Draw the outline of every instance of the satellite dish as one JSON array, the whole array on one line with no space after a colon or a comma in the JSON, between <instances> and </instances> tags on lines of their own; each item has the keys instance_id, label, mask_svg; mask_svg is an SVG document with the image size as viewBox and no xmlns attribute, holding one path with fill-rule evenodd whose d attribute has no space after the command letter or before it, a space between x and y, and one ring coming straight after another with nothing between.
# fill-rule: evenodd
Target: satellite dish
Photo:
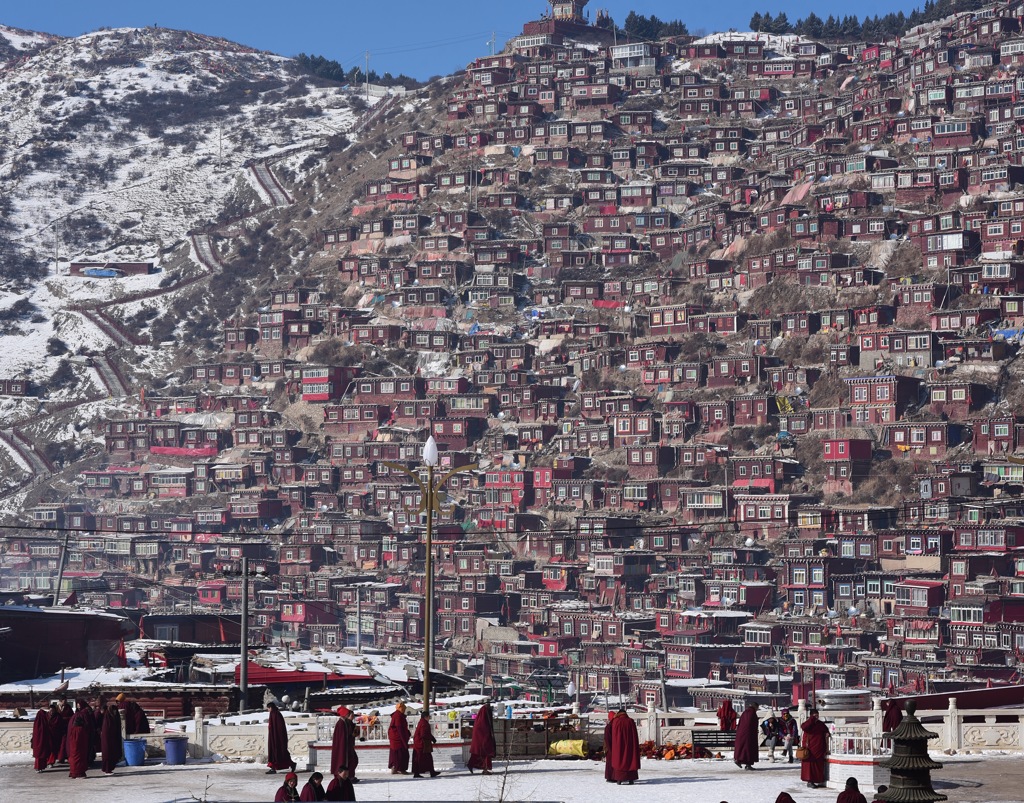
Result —
<instances>
[{"instance_id":1,"label":"satellite dish","mask_svg":"<svg viewBox=\"0 0 1024 803\"><path fill-rule=\"evenodd\" d=\"M756 541L752 538L748 537L745 542L746 547L753 547Z\"/></svg>"}]
</instances>

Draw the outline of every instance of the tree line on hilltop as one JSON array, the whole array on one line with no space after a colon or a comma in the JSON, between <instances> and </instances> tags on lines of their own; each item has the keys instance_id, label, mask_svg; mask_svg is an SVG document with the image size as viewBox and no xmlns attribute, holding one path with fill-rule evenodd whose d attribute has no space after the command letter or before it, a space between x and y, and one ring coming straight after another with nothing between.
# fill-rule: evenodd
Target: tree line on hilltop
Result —
<instances>
[{"instance_id":1,"label":"tree line on hilltop","mask_svg":"<svg viewBox=\"0 0 1024 803\"><path fill-rule=\"evenodd\" d=\"M752 31L774 34L798 34L812 39L835 40L879 40L901 36L917 25L942 19L955 13L976 10L986 5L985 0L927 0L922 8L913 10L908 16L902 11L889 13L883 16L865 16L861 21L855 14L838 17L831 15L824 20L812 12L806 17L791 23L784 11L773 16L771 12L754 12L749 24Z\"/></svg>"}]
</instances>

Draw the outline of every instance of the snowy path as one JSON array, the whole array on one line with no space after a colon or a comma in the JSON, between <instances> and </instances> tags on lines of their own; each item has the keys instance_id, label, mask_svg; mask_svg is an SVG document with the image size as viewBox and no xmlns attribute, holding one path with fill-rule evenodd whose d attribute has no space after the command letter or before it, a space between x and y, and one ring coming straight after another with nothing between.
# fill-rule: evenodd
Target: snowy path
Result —
<instances>
[{"instance_id":1,"label":"snowy path","mask_svg":"<svg viewBox=\"0 0 1024 803\"><path fill-rule=\"evenodd\" d=\"M266 162L258 161L251 164L250 168L260 186L268 196L271 202L278 207L291 205L292 200L286 191L281 185Z\"/></svg>"},{"instance_id":2,"label":"snowy path","mask_svg":"<svg viewBox=\"0 0 1024 803\"><path fill-rule=\"evenodd\" d=\"M213 272L219 270L222 264L212 244L209 236L204 234L191 236L193 251L197 262L209 271Z\"/></svg>"},{"instance_id":3,"label":"snowy path","mask_svg":"<svg viewBox=\"0 0 1024 803\"><path fill-rule=\"evenodd\" d=\"M130 395L131 391L127 386L119 371L113 365L110 358L106 355L101 355L94 358L94 367L98 375L100 380L109 393L111 397L122 397Z\"/></svg>"}]
</instances>

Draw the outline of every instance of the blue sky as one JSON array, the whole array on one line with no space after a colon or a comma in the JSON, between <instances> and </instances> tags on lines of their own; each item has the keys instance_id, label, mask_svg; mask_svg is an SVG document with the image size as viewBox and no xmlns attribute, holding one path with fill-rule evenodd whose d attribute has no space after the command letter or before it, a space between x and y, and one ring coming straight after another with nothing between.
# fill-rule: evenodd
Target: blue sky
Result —
<instances>
[{"instance_id":1,"label":"blue sky","mask_svg":"<svg viewBox=\"0 0 1024 803\"><path fill-rule=\"evenodd\" d=\"M374 3L357 0L248 0L175 0L159 4L129 0L24 0L0 6L0 24L70 36L103 27L147 26L155 24L221 36L251 46L289 56L302 52L324 55L348 67L362 63L364 50L371 50L371 68L378 71L403 72L418 78L452 72L487 51L492 30L500 43L520 32L523 22L537 17L548 5L546 0L512 0L503 3L492 0L380 0ZM693 4L670 0L592 0L590 9L606 8L620 25L630 10L664 19L682 18L692 32L746 28L753 11L785 11L791 21L804 16L812 10L821 17L854 13L861 17L920 7L925 0L865 0L856 4L834 0L736 0L726 3Z\"/></svg>"}]
</instances>

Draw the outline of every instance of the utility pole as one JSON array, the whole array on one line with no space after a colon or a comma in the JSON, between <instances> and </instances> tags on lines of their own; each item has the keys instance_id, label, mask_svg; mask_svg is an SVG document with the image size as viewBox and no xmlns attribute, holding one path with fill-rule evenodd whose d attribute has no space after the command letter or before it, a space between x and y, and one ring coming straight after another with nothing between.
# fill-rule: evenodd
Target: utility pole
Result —
<instances>
[{"instance_id":1,"label":"utility pole","mask_svg":"<svg viewBox=\"0 0 1024 803\"><path fill-rule=\"evenodd\" d=\"M241 629L239 688L240 692L239 712L243 713L246 708L248 689L248 649L249 588L248 557L242 557L242 596Z\"/></svg>"},{"instance_id":2,"label":"utility pole","mask_svg":"<svg viewBox=\"0 0 1024 803\"><path fill-rule=\"evenodd\" d=\"M496 32L492 31L492 35L489 41L490 49L490 55L493 56L495 55L496 38Z\"/></svg>"},{"instance_id":3,"label":"utility pole","mask_svg":"<svg viewBox=\"0 0 1024 803\"><path fill-rule=\"evenodd\" d=\"M68 547L70 533L66 533L64 536L55 588L53 598L52 607L58 606L60 593Z\"/></svg>"},{"instance_id":4,"label":"utility pole","mask_svg":"<svg viewBox=\"0 0 1024 803\"><path fill-rule=\"evenodd\" d=\"M356 624L356 639L355 643L357 654L361 654L361 589L357 587L356 592L357 596L356 601L356 615L357 619Z\"/></svg>"},{"instance_id":5,"label":"utility pole","mask_svg":"<svg viewBox=\"0 0 1024 803\"><path fill-rule=\"evenodd\" d=\"M432 543L433 527L433 515L436 491L434 484L434 468L437 462L436 450L429 459L423 459L427 466L428 478L426 490L425 573L425 597L426 607L425 630L425 649L423 689L423 717L429 717L430 708L431 674L434 664L433 648L435 600L434 596Z\"/></svg>"},{"instance_id":6,"label":"utility pole","mask_svg":"<svg viewBox=\"0 0 1024 803\"><path fill-rule=\"evenodd\" d=\"M369 68L370 52L367 50L365 54L365 61L366 65L365 72L365 86L366 100L368 104L370 96L369 85Z\"/></svg>"}]
</instances>

